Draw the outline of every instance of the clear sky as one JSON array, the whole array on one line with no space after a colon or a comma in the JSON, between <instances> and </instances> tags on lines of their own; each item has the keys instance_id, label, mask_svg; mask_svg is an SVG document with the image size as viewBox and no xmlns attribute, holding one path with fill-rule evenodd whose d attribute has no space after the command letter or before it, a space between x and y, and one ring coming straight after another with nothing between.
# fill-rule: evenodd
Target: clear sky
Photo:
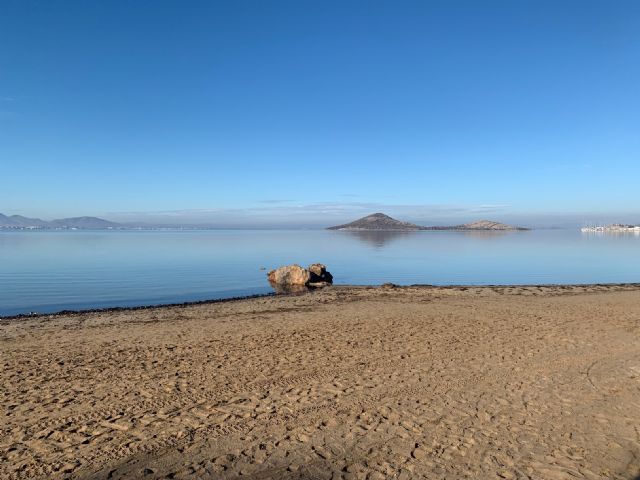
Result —
<instances>
[{"instance_id":1,"label":"clear sky","mask_svg":"<svg viewBox=\"0 0 640 480\"><path fill-rule=\"evenodd\" d=\"M545 223L598 220L640 221L640 1L300 1L112 1L0 0L0 212L46 218L92 214L116 220L281 224L333 223L381 210L409 220L438 223L483 218Z\"/></svg>"}]
</instances>

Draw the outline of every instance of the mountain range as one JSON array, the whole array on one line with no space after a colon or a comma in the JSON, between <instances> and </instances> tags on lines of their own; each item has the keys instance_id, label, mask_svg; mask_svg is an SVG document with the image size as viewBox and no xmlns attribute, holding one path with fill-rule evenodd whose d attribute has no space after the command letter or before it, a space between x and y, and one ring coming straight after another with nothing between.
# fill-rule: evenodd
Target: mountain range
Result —
<instances>
[{"instance_id":1,"label":"mountain range","mask_svg":"<svg viewBox=\"0 0 640 480\"><path fill-rule=\"evenodd\" d=\"M329 227L328 230L375 231L406 231L429 230L481 231L502 231L529 230L526 228L513 226L498 222L486 220L482 220L465 224L449 226L422 226L397 220L383 213L374 213L350 223L336 226Z\"/></svg>"},{"instance_id":2,"label":"mountain range","mask_svg":"<svg viewBox=\"0 0 640 480\"><path fill-rule=\"evenodd\" d=\"M19 215L8 216L0 213L0 229L114 229L123 228L122 225L96 217L91 217L85 216L60 219L49 221L42 220L37 218L30 218Z\"/></svg>"}]
</instances>

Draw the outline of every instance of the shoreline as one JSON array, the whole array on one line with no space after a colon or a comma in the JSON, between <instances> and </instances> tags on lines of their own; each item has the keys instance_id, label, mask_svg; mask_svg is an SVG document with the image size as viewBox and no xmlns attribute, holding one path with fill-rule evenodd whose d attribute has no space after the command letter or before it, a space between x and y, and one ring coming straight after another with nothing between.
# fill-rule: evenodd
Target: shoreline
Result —
<instances>
[{"instance_id":1,"label":"shoreline","mask_svg":"<svg viewBox=\"0 0 640 480\"><path fill-rule=\"evenodd\" d=\"M79 310L68 309L47 313L30 313L2 316L0 316L0 325L4 321L8 321L32 319L36 319L44 317L75 316L92 313L110 313L134 311L142 311L169 308L176 308L220 303L241 301L255 298L270 297L275 295L275 293L268 293L264 294L259 294L242 296L226 297L222 298L170 303L148 304L132 306L120 306L99 308L77 309Z\"/></svg>"},{"instance_id":2,"label":"shoreline","mask_svg":"<svg viewBox=\"0 0 640 480\"><path fill-rule=\"evenodd\" d=\"M193 306L243 301L257 298L302 296L319 290L310 288L308 292L292 293L268 293L207 299L183 302L148 304L129 306L118 306L99 308L75 309L67 309L46 313L28 313L0 316L0 326L6 321L16 321L46 317L75 316L94 313L116 313L152 310L159 310L167 308L186 308ZM516 288L539 287L543 288L604 287L640 287L640 282L624 282L620 283L607 283L537 284L451 284L447 285L419 284L404 285L391 283L381 284L337 284L323 288L344 289L364 289L387 288L399 289L414 288L443 289L498 288ZM384 287L388 284L392 287Z\"/></svg>"}]
</instances>

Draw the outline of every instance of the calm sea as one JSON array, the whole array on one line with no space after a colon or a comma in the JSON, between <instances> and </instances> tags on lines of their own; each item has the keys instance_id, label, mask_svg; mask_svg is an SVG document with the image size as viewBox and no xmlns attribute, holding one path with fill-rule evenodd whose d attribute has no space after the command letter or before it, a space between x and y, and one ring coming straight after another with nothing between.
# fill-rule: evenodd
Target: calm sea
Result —
<instances>
[{"instance_id":1,"label":"calm sea","mask_svg":"<svg viewBox=\"0 0 640 480\"><path fill-rule=\"evenodd\" d=\"M571 230L546 230L504 233L438 232L339 232L318 230L274 231L219 230L215 231L120 231L0 232L0 315L117 306L128 306L212 299L270 292L265 270L291 263L306 265L315 262L325 263L338 284L377 284L388 282L403 284L518 284L640 282L640 235L591 235Z\"/></svg>"}]
</instances>

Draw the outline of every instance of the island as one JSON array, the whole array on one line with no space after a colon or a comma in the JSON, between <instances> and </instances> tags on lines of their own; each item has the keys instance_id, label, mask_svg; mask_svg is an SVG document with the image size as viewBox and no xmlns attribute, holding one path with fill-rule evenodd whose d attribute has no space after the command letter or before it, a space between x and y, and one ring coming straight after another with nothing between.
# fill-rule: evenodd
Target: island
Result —
<instances>
[{"instance_id":1,"label":"island","mask_svg":"<svg viewBox=\"0 0 640 480\"><path fill-rule=\"evenodd\" d=\"M351 230L360 231L364 230L371 231L409 231L424 230L424 227L407 222L397 220L383 213L375 213L346 224L328 227L327 230Z\"/></svg>"},{"instance_id":2,"label":"island","mask_svg":"<svg viewBox=\"0 0 640 480\"><path fill-rule=\"evenodd\" d=\"M383 213L375 213L349 223L326 228L329 230L352 231L441 231L518 231L530 230L528 228L513 226L498 222L487 220L483 220L459 225L447 226L422 226L411 223L398 220L391 217Z\"/></svg>"},{"instance_id":3,"label":"island","mask_svg":"<svg viewBox=\"0 0 640 480\"><path fill-rule=\"evenodd\" d=\"M490 220L480 220L478 221L460 225L448 226L436 226L424 227L424 230L446 230L469 231L525 231L530 230L529 228L514 226Z\"/></svg>"}]
</instances>

